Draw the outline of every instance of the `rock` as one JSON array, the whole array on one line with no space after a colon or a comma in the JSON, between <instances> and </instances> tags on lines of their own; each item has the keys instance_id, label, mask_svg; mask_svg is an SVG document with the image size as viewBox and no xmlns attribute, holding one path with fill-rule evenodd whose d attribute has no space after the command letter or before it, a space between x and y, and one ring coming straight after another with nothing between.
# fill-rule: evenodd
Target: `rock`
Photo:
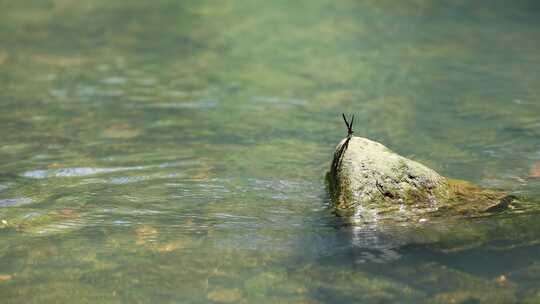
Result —
<instances>
[{"instance_id":1,"label":"rock","mask_svg":"<svg viewBox=\"0 0 540 304\"><path fill-rule=\"evenodd\" d=\"M385 218L423 222L426 216L457 215L475 215L485 212L499 212L509 207L513 197L501 192L485 189L475 186L468 182L446 178L426 166L397 154L381 144L366 138L358 137L351 135L341 141L337 147L332 166L328 176L329 187L336 212L341 215L357 215L362 217L366 220L377 220Z\"/></svg>"},{"instance_id":2,"label":"rock","mask_svg":"<svg viewBox=\"0 0 540 304\"><path fill-rule=\"evenodd\" d=\"M0 274L0 282L9 281L13 278L13 276L8 274Z\"/></svg>"},{"instance_id":3,"label":"rock","mask_svg":"<svg viewBox=\"0 0 540 304\"><path fill-rule=\"evenodd\" d=\"M535 162L531 167L529 171L529 176L532 177L540 177L540 160L539 162Z\"/></svg>"}]
</instances>

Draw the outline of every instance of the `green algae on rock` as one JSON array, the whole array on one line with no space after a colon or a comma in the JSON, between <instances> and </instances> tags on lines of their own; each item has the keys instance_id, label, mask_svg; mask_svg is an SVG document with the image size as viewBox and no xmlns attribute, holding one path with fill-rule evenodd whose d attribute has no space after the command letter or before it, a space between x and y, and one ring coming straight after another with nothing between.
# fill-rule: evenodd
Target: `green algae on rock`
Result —
<instances>
[{"instance_id":1,"label":"green algae on rock","mask_svg":"<svg viewBox=\"0 0 540 304\"><path fill-rule=\"evenodd\" d=\"M419 163L399 155L379 143L366 138L351 136L342 140L337 147L332 167L327 177L332 198L337 213L341 215L361 215L366 221L391 218L401 220L422 220L428 217L455 215L471 216L500 211L510 207L514 197L503 192L481 188L465 181L451 179L440 175L433 170Z\"/></svg>"}]
</instances>

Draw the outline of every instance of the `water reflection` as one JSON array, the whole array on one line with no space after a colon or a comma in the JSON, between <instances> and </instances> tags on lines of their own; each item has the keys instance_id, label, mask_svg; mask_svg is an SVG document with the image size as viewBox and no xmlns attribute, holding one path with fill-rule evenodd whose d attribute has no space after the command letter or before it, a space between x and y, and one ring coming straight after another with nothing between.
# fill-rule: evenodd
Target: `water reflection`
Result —
<instances>
[{"instance_id":1,"label":"water reflection","mask_svg":"<svg viewBox=\"0 0 540 304\"><path fill-rule=\"evenodd\" d=\"M33 202L31 198L26 198L22 197L22 198L0 199L0 207L4 207L15 206L30 204Z\"/></svg>"},{"instance_id":2,"label":"water reflection","mask_svg":"<svg viewBox=\"0 0 540 304\"><path fill-rule=\"evenodd\" d=\"M141 170L145 168L139 166L137 167L109 168L66 168L58 169L38 170L28 171L23 173L22 176L32 178L40 179L52 177L74 177L85 176L103 173L107 173L120 171L135 170Z\"/></svg>"}]
</instances>

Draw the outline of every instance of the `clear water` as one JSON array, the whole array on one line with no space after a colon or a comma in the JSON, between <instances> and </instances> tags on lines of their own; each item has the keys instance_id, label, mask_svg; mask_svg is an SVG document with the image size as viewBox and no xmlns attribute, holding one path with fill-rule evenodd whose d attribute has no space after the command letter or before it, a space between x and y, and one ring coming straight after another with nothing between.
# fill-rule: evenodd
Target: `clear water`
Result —
<instances>
[{"instance_id":1,"label":"clear water","mask_svg":"<svg viewBox=\"0 0 540 304\"><path fill-rule=\"evenodd\" d=\"M341 1L319 0L291 1L94 1L38 0L34 1L0 1L0 259L0 302L5 303L302 303L485 303L540 302L540 221L536 206L540 193L540 117L540 6L537 1ZM519 212L451 224L444 220L415 231L348 225L331 213L323 177L329 167L334 147L346 133L339 116L343 112L357 114L356 133L382 142L396 151L431 166L443 174L517 194L532 203Z\"/></svg>"}]
</instances>

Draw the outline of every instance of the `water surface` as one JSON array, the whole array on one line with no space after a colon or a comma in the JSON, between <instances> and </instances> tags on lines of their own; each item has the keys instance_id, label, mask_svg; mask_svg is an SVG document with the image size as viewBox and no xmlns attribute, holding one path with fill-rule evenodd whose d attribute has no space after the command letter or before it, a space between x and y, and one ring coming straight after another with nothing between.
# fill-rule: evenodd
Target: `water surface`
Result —
<instances>
[{"instance_id":1,"label":"water surface","mask_svg":"<svg viewBox=\"0 0 540 304\"><path fill-rule=\"evenodd\" d=\"M178 1L162 0L149 2L45 0L41 1L0 1L0 262L0 296L2 303L107 303L387 303L503 303L540 301L540 226L535 202L540 200L540 7L536 1L453 2L421 1ZM428 223L418 230L351 225L331 214L324 179L334 148L347 131L338 116L343 112L357 114L356 134L372 138L447 175L516 194L531 202L522 210L486 218Z\"/></svg>"}]
</instances>

